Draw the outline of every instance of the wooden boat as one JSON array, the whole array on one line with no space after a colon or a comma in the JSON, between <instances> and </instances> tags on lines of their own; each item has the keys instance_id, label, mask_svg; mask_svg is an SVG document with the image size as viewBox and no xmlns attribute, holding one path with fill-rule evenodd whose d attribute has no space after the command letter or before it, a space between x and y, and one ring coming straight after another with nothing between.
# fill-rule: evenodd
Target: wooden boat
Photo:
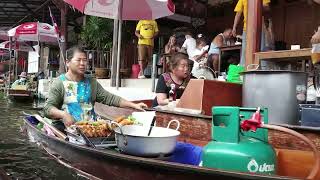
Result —
<instances>
[{"instance_id":1,"label":"wooden boat","mask_svg":"<svg viewBox=\"0 0 320 180\"><path fill-rule=\"evenodd\" d=\"M34 96L34 95L33 91L21 89L9 89L8 92L8 97L15 100L33 100Z\"/></svg>"},{"instance_id":2,"label":"wooden boat","mask_svg":"<svg viewBox=\"0 0 320 180\"><path fill-rule=\"evenodd\" d=\"M176 180L183 179L183 180L194 179L231 179L286 179L305 178L308 174L313 165L314 161L312 153L308 151L277 149L278 169L278 174L282 176L270 176L227 171L183 164L168 162L163 159L138 157L122 154L112 149L95 149L71 143L58 138L48 136L43 132L39 130L28 121L25 119L25 125L27 133L31 139L37 142L50 154L60 161L85 173L93 175L89 178L110 179L126 179L130 180L141 179L155 179ZM188 120L181 123L181 132L185 132L187 126L192 127L192 124L187 123ZM133 111L128 109L117 108L118 113L124 115ZM114 108L100 106L100 110L104 109L104 113L109 113L110 110L114 111ZM181 138L186 140L191 138L182 133ZM158 119L157 124L161 121L166 121ZM195 132L192 136L198 135L195 130ZM318 172L317 178L320 177L320 172Z\"/></svg>"}]
</instances>

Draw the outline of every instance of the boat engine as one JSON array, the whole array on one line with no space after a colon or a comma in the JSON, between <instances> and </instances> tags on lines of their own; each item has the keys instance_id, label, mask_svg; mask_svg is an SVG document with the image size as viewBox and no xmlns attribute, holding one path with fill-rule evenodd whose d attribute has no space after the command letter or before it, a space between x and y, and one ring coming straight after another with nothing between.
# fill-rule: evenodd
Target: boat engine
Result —
<instances>
[{"instance_id":1,"label":"boat engine","mask_svg":"<svg viewBox=\"0 0 320 180\"><path fill-rule=\"evenodd\" d=\"M262 120L266 125L268 122L268 112L266 108L257 111L255 108L245 108L222 106L212 107L212 141L210 142L204 147L202 159L204 167L215 168L225 170L272 175L276 173L276 154L274 149L268 143L268 129L258 128Z\"/></svg>"}]
</instances>

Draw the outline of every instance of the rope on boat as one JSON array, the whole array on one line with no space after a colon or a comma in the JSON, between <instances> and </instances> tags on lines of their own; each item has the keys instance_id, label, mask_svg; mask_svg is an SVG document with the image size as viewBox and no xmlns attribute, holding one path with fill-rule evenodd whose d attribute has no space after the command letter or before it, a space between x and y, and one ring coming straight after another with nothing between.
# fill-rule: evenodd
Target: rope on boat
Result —
<instances>
[{"instance_id":1,"label":"rope on boat","mask_svg":"<svg viewBox=\"0 0 320 180\"><path fill-rule=\"evenodd\" d=\"M262 124L262 128L270 129L284 132L292 135L299 138L309 145L312 148L314 156L315 162L313 167L311 171L307 177L306 179L315 180L316 177L320 168L320 153L317 149L317 148L313 142L305 136L297 132L287 128L279 126L267 124Z\"/></svg>"}]
</instances>

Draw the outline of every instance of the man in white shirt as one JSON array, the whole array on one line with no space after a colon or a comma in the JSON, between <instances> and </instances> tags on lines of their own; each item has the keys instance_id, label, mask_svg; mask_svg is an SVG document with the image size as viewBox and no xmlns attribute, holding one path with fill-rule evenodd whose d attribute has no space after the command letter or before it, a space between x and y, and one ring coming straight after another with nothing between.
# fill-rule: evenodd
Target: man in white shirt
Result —
<instances>
[{"instance_id":1,"label":"man in white shirt","mask_svg":"<svg viewBox=\"0 0 320 180\"><path fill-rule=\"evenodd\" d=\"M186 32L185 37L186 39L183 44L181 50L182 52L186 52L188 55L190 60L193 56L193 53L196 48L196 40L192 37L192 33L190 32Z\"/></svg>"}]
</instances>

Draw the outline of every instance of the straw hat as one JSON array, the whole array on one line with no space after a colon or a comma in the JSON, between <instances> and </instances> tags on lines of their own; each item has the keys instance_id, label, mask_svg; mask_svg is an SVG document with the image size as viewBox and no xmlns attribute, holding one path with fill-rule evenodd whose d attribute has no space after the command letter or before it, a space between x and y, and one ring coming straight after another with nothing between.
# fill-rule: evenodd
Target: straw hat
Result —
<instances>
[{"instance_id":1,"label":"straw hat","mask_svg":"<svg viewBox=\"0 0 320 180\"><path fill-rule=\"evenodd\" d=\"M20 72L22 73L18 76L21 77L27 77L27 73L25 72Z\"/></svg>"}]
</instances>

